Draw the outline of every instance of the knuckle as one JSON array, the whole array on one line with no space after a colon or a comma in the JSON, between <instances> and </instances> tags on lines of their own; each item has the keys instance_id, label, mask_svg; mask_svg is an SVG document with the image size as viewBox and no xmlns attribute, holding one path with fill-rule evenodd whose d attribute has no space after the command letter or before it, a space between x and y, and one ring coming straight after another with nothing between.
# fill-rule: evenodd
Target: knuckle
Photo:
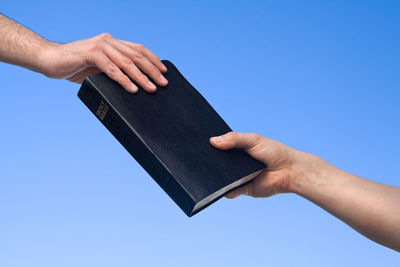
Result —
<instances>
[{"instance_id":1,"label":"knuckle","mask_svg":"<svg viewBox=\"0 0 400 267\"><path fill-rule=\"evenodd\" d=\"M154 65L150 68L149 73L154 76L155 76L160 74L160 72Z\"/></svg>"},{"instance_id":2,"label":"knuckle","mask_svg":"<svg viewBox=\"0 0 400 267\"><path fill-rule=\"evenodd\" d=\"M114 74L119 72L119 68L115 65L113 64L109 64L107 68L109 69L107 70L111 73L115 73Z\"/></svg>"},{"instance_id":3,"label":"knuckle","mask_svg":"<svg viewBox=\"0 0 400 267\"><path fill-rule=\"evenodd\" d=\"M142 60L144 56L142 55L144 54L138 52L134 54L134 58L137 60Z\"/></svg>"},{"instance_id":4,"label":"knuckle","mask_svg":"<svg viewBox=\"0 0 400 267\"><path fill-rule=\"evenodd\" d=\"M237 138L238 134L239 133L234 132L230 132L226 134L226 137L229 139L233 139Z\"/></svg>"},{"instance_id":5,"label":"knuckle","mask_svg":"<svg viewBox=\"0 0 400 267\"><path fill-rule=\"evenodd\" d=\"M141 51L143 51L145 49L144 45L140 44L136 44L136 48Z\"/></svg>"},{"instance_id":6,"label":"knuckle","mask_svg":"<svg viewBox=\"0 0 400 267\"><path fill-rule=\"evenodd\" d=\"M112 38L111 34L107 33L103 33L99 35L98 34L99 39L106 40Z\"/></svg>"},{"instance_id":7,"label":"knuckle","mask_svg":"<svg viewBox=\"0 0 400 267\"><path fill-rule=\"evenodd\" d=\"M249 133L248 135L249 139L248 137L250 147L254 147L260 142L261 136L259 134L255 133Z\"/></svg>"},{"instance_id":8,"label":"knuckle","mask_svg":"<svg viewBox=\"0 0 400 267\"><path fill-rule=\"evenodd\" d=\"M122 57L120 60L121 65L125 68L129 67L131 65L132 61L127 57Z\"/></svg>"},{"instance_id":9,"label":"knuckle","mask_svg":"<svg viewBox=\"0 0 400 267\"><path fill-rule=\"evenodd\" d=\"M119 79L121 84L125 84L126 85L130 84L130 79L126 76L122 74L121 74Z\"/></svg>"},{"instance_id":10,"label":"knuckle","mask_svg":"<svg viewBox=\"0 0 400 267\"><path fill-rule=\"evenodd\" d=\"M117 73L115 73L110 76L111 78L119 83L124 86L125 85L127 85L130 81L129 82L129 78L125 77L127 76L125 75L121 72Z\"/></svg>"},{"instance_id":11,"label":"knuckle","mask_svg":"<svg viewBox=\"0 0 400 267\"><path fill-rule=\"evenodd\" d=\"M226 134L225 134L223 138L224 138L224 141L228 144L230 145L228 146L233 146L237 143L236 142L238 135L236 132L230 132Z\"/></svg>"},{"instance_id":12,"label":"knuckle","mask_svg":"<svg viewBox=\"0 0 400 267\"><path fill-rule=\"evenodd\" d=\"M136 79L137 80L143 83L147 82L148 80L148 78L144 75L141 73L139 74L137 74Z\"/></svg>"},{"instance_id":13,"label":"knuckle","mask_svg":"<svg viewBox=\"0 0 400 267\"><path fill-rule=\"evenodd\" d=\"M99 45L95 42L89 42L87 45L87 50L90 52L94 52L98 51L99 47Z\"/></svg>"},{"instance_id":14,"label":"knuckle","mask_svg":"<svg viewBox=\"0 0 400 267\"><path fill-rule=\"evenodd\" d=\"M249 133L249 137L253 140L258 140L260 137L261 136L256 133Z\"/></svg>"}]
</instances>

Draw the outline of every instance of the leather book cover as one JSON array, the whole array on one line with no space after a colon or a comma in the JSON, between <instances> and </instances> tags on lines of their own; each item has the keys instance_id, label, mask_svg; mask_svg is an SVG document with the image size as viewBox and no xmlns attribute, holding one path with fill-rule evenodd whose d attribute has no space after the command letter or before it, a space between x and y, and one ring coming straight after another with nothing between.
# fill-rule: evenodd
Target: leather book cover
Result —
<instances>
[{"instance_id":1,"label":"leather book cover","mask_svg":"<svg viewBox=\"0 0 400 267\"><path fill-rule=\"evenodd\" d=\"M149 94L138 86L139 90L136 94L129 93L103 73L98 74L87 77L78 92L78 96L91 111L136 160L188 216L192 216L237 187L252 180L266 166L258 161L252 158L244 151L237 149L226 151L215 149L209 142L210 137L228 133L231 129L206 100L184 77L170 61L162 60L168 70L164 75L168 82L166 87L157 86L157 91Z\"/></svg>"}]
</instances>

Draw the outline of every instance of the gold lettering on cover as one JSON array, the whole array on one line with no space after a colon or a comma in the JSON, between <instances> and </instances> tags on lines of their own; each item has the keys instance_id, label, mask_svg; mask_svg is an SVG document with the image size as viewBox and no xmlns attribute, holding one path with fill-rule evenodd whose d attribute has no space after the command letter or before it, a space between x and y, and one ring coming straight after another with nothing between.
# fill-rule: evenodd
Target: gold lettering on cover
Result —
<instances>
[{"instance_id":1,"label":"gold lettering on cover","mask_svg":"<svg viewBox=\"0 0 400 267\"><path fill-rule=\"evenodd\" d=\"M109 108L102 100L96 112L96 114L100 120L103 120L105 117Z\"/></svg>"}]
</instances>

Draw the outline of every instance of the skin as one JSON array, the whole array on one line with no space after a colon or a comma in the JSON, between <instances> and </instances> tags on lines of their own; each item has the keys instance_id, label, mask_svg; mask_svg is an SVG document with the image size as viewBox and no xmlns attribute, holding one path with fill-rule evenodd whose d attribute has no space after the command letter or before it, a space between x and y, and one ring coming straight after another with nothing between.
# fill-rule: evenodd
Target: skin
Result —
<instances>
[{"instance_id":1,"label":"skin","mask_svg":"<svg viewBox=\"0 0 400 267\"><path fill-rule=\"evenodd\" d=\"M280 193L294 193L307 199L324 209L350 226L371 240L400 252L400 188L386 185L367 180L345 172L336 168L317 156L295 150L283 144L256 134L250 134L231 132L221 136L211 138L210 142L214 147L224 150L235 148L243 149L254 158L266 164L267 168L260 173L250 184L237 188L225 197L234 198L240 195L248 195L254 197L267 197Z\"/></svg>"},{"instance_id":2,"label":"skin","mask_svg":"<svg viewBox=\"0 0 400 267\"><path fill-rule=\"evenodd\" d=\"M376 242L400 252L400 188L376 183L350 174L338 169L316 156L298 151L273 140L255 134L231 133L222 136L211 138L210 143L217 148L225 150L235 148L243 149L256 159L265 163L268 167L264 170L249 184L238 188L226 196L232 199L240 195L247 195L255 197L267 197L280 193L295 193L311 201L332 214L365 236ZM80 84L88 75L104 72L128 91L134 93L139 89L131 80L135 81L141 87L148 92L156 92L156 86L143 74L145 73L160 86L166 86L168 82L163 75L167 70L158 57L142 45L116 39L106 33L87 39L64 44L55 43L47 40L19 24L0 14L0 61L24 67L43 74L51 78L66 79Z\"/></svg>"},{"instance_id":3,"label":"skin","mask_svg":"<svg viewBox=\"0 0 400 267\"><path fill-rule=\"evenodd\" d=\"M133 93L137 92L138 88L131 80L135 81L138 85L148 92L156 92L156 86L143 74L147 74L155 82L160 86L166 86L168 82L163 75L167 70L158 57L149 50L140 44L119 40L106 33L101 34L91 38L63 44L48 41L25 27L0 14L0 61L20 66L41 73L50 78L65 79L78 83L82 83L85 77L101 72L105 72L108 76L117 82L129 92Z\"/></svg>"}]
</instances>

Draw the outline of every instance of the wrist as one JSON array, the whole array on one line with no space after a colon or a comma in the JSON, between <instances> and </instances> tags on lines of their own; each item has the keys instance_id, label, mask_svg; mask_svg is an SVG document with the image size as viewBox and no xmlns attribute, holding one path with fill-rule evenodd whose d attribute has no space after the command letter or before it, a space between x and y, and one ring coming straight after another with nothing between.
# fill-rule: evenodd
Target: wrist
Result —
<instances>
[{"instance_id":1,"label":"wrist","mask_svg":"<svg viewBox=\"0 0 400 267\"><path fill-rule=\"evenodd\" d=\"M297 194L303 196L307 196L307 189L321 182L321 177L326 177L326 173L332 166L325 161L321 158L312 154L307 153L298 151L295 151L294 160L292 164L292 169L291 178L288 186L289 192Z\"/></svg>"},{"instance_id":2,"label":"wrist","mask_svg":"<svg viewBox=\"0 0 400 267\"><path fill-rule=\"evenodd\" d=\"M52 63L56 60L55 58L56 54L55 51L61 44L45 40L44 44L43 42L42 48L38 54L37 65L37 72L41 73L47 77L51 77L52 75L53 69L53 65Z\"/></svg>"}]
</instances>

